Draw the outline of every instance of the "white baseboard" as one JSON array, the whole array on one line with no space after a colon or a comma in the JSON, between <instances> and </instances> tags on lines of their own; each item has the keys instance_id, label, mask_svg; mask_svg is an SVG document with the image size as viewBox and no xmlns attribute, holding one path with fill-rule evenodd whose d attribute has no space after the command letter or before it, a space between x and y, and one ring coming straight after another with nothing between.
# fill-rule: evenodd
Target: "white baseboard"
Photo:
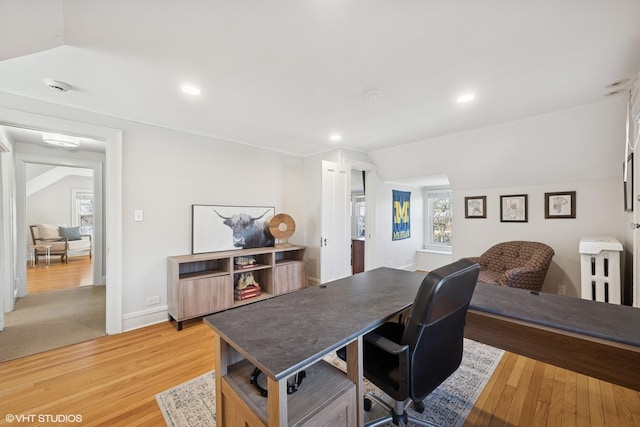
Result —
<instances>
[{"instance_id":1,"label":"white baseboard","mask_svg":"<svg viewBox=\"0 0 640 427\"><path fill-rule=\"evenodd\" d=\"M122 330L124 332L163 322L168 320L168 306L165 305L149 309L126 314L122 316Z\"/></svg>"}]
</instances>

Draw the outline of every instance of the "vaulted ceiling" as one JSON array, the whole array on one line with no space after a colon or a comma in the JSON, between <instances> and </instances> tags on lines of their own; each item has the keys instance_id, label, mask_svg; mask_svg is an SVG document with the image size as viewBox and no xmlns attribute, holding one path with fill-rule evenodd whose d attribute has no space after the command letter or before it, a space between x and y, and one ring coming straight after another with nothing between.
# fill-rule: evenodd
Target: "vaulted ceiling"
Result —
<instances>
[{"instance_id":1,"label":"vaulted ceiling","mask_svg":"<svg viewBox=\"0 0 640 427\"><path fill-rule=\"evenodd\" d=\"M164 0L0 0L0 91L137 121L300 155L309 155L340 146L364 152L500 123L603 100L606 94L620 90L621 97L640 70L640 1L636 0L482 0L440 1L390 0L199 0L187 2ZM67 83L71 89L61 93L42 84L45 77ZM180 90L185 83L199 87L201 95L187 95ZM456 103L457 96L472 92L476 98L466 103ZM333 134L342 136L338 141L329 140Z\"/></svg>"}]
</instances>

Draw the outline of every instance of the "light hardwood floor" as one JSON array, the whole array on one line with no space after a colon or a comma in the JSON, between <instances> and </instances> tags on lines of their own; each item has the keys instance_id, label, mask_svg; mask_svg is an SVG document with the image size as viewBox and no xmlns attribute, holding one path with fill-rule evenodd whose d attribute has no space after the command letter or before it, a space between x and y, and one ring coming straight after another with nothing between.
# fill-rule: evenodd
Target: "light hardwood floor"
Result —
<instances>
[{"instance_id":1,"label":"light hardwood floor","mask_svg":"<svg viewBox=\"0 0 640 427\"><path fill-rule=\"evenodd\" d=\"M30 294L60 290L81 286L92 285L92 259L88 256L74 256L69 258L69 263L66 264L60 261L60 256L51 257L50 265L46 265L45 261L42 257L37 265L33 266L29 263L27 267L27 293Z\"/></svg>"},{"instance_id":2,"label":"light hardwood floor","mask_svg":"<svg viewBox=\"0 0 640 427\"><path fill-rule=\"evenodd\" d=\"M185 322L185 329L179 333L168 322L113 336L106 337L0 364L0 407L5 413L0 413L0 425L5 425L6 414L80 414L83 419L82 425L163 425L163 418L155 401L155 394L187 381L212 369L214 364L211 330L198 320ZM466 426L640 426L640 393L507 352L467 418ZM73 257L68 265L52 259L51 267L28 268L28 293L42 292L87 284L91 282L91 260L87 257Z\"/></svg>"},{"instance_id":3,"label":"light hardwood floor","mask_svg":"<svg viewBox=\"0 0 640 427\"><path fill-rule=\"evenodd\" d=\"M11 425L5 422L5 414L77 414L82 416L82 426L97 425L155 426L165 423L155 400L156 394L211 370L214 364L212 334L210 328L198 320L185 322L184 330L179 332L168 322L51 351L0 364L0 407L5 413L0 415L0 425ZM640 426L640 393L512 354L506 353L468 418L466 426Z\"/></svg>"}]
</instances>

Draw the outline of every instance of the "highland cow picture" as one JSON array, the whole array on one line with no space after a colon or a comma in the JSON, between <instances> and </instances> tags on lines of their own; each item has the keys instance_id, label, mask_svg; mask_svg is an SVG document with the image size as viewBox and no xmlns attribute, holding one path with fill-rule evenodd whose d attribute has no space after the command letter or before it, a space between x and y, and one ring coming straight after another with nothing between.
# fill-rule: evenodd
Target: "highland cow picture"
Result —
<instances>
[{"instance_id":1,"label":"highland cow picture","mask_svg":"<svg viewBox=\"0 0 640 427\"><path fill-rule=\"evenodd\" d=\"M275 207L211 205L194 205L192 207L192 254L273 246L275 241L268 228L269 222L275 215Z\"/></svg>"}]
</instances>

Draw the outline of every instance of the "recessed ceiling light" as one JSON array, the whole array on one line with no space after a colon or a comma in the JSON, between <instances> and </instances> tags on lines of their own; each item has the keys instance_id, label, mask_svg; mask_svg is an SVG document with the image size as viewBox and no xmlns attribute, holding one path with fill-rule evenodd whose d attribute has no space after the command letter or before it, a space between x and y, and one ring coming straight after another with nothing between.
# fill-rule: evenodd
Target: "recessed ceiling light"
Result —
<instances>
[{"instance_id":1,"label":"recessed ceiling light","mask_svg":"<svg viewBox=\"0 0 640 427\"><path fill-rule=\"evenodd\" d=\"M181 89L184 93L189 95L196 96L201 94L201 90L197 87L192 85L183 85Z\"/></svg>"},{"instance_id":2,"label":"recessed ceiling light","mask_svg":"<svg viewBox=\"0 0 640 427\"><path fill-rule=\"evenodd\" d=\"M457 97L456 100L457 103L466 103L472 101L474 98L475 100L475 95L471 93L467 93L469 94L464 94Z\"/></svg>"},{"instance_id":3,"label":"recessed ceiling light","mask_svg":"<svg viewBox=\"0 0 640 427\"><path fill-rule=\"evenodd\" d=\"M330 135L330 140L334 142L336 142L341 140L341 135L337 134L334 134Z\"/></svg>"}]
</instances>

